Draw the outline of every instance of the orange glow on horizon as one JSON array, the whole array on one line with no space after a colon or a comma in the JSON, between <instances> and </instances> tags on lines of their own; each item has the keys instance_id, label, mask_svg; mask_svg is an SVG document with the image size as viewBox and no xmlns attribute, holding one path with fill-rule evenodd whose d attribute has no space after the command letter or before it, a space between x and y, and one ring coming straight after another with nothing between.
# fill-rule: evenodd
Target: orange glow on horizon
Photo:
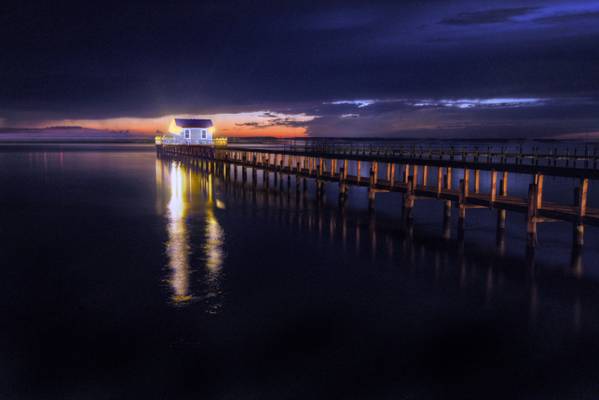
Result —
<instances>
[{"instance_id":1,"label":"orange glow on horizon","mask_svg":"<svg viewBox=\"0 0 599 400\"><path fill-rule=\"evenodd\" d=\"M216 136L244 137L261 136L286 137L297 137L306 136L307 126L302 124L312 121L316 117L304 114L288 114L272 113L265 111L228 114L198 115L176 115L176 117L187 118L208 118L214 121ZM85 128L112 131L127 131L131 133L154 135L158 132L167 133L170 121L175 116L169 115L155 118L142 118L126 117L103 119L75 119L53 120L38 124L39 128L51 126L79 126ZM284 123L291 123L298 126L285 126Z\"/></svg>"}]
</instances>

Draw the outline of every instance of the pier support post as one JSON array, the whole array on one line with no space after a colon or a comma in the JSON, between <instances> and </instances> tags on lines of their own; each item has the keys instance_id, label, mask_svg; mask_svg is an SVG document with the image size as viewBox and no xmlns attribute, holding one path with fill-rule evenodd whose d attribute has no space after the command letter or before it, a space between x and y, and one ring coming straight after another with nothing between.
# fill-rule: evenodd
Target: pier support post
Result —
<instances>
[{"instance_id":1,"label":"pier support post","mask_svg":"<svg viewBox=\"0 0 599 400\"><path fill-rule=\"evenodd\" d=\"M349 160L345 159L343 162L343 166L344 172L343 170L344 180L347 180L347 177L349 169Z\"/></svg>"},{"instance_id":2,"label":"pier support post","mask_svg":"<svg viewBox=\"0 0 599 400\"><path fill-rule=\"evenodd\" d=\"M273 165L273 184L276 189L277 186L279 177L278 164L278 154L274 154Z\"/></svg>"},{"instance_id":3,"label":"pier support post","mask_svg":"<svg viewBox=\"0 0 599 400\"><path fill-rule=\"evenodd\" d=\"M413 184L415 187L418 183L419 167L420 166L415 164L414 166L413 164Z\"/></svg>"},{"instance_id":4,"label":"pier support post","mask_svg":"<svg viewBox=\"0 0 599 400\"><path fill-rule=\"evenodd\" d=\"M446 169L445 182L445 187L448 191L452 189L452 171L451 167L447 167ZM444 218L450 218L451 216L451 208L452 204L451 200L446 200L444 204Z\"/></svg>"},{"instance_id":5,"label":"pier support post","mask_svg":"<svg viewBox=\"0 0 599 400\"><path fill-rule=\"evenodd\" d=\"M413 207L415 202L415 198L414 191L415 183L414 176L408 176L406 191L404 195L403 208L402 213L405 221L411 221L413 218Z\"/></svg>"},{"instance_id":6,"label":"pier support post","mask_svg":"<svg viewBox=\"0 0 599 400\"><path fill-rule=\"evenodd\" d=\"M503 175L501 182L501 195L503 196L507 196L508 194L508 172L504 170Z\"/></svg>"},{"instance_id":7,"label":"pier support post","mask_svg":"<svg viewBox=\"0 0 599 400\"><path fill-rule=\"evenodd\" d=\"M491 201L490 207L494 206L493 205L492 203L496 201L497 181L497 172L494 170L491 171L490 188L490 203Z\"/></svg>"},{"instance_id":8,"label":"pier support post","mask_svg":"<svg viewBox=\"0 0 599 400\"><path fill-rule=\"evenodd\" d=\"M464 170L464 179L460 179L460 189L458 205L458 229L459 237L462 235L465 228L466 208L466 201L468 194L468 170Z\"/></svg>"},{"instance_id":9,"label":"pier support post","mask_svg":"<svg viewBox=\"0 0 599 400\"><path fill-rule=\"evenodd\" d=\"M536 184L529 184L528 201L527 224L527 247L535 247L537 239L537 218L538 188Z\"/></svg>"},{"instance_id":10,"label":"pier support post","mask_svg":"<svg viewBox=\"0 0 599 400\"><path fill-rule=\"evenodd\" d=\"M247 169L246 167L247 157L246 153L244 153L242 159L242 180L244 184L247 182Z\"/></svg>"},{"instance_id":11,"label":"pier support post","mask_svg":"<svg viewBox=\"0 0 599 400\"><path fill-rule=\"evenodd\" d=\"M339 179L339 204L341 208L345 205L347 198L347 190L346 175L346 171L345 166L340 168Z\"/></svg>"},{"instance_id":12,"label":"pier support post","mask_svg":"<svg viewBox=\"0 0 599 400\"><path fill-rule=\"evenodd\" d=\"M372 172L373 170L374 177L373 175L374 180L373 182L375 186L378 182L378 162L374 161L373 160L371 167Z\"/></svg>"},{"instance_id":13,"label":"pier support post","mask_svg":"<svg viewBox=\"0 0 599 400\"><path fill-rule=\"evenodd\" d=\"M299 160L296 164L295 184L296 186L296 194L298 194L299 196L300 190L301 181L300 172L300 163Z\"/></svg>"},{"instance_id":14,"label":"pier support post","mask_svg":"<svg viewBox=\"0 0 599 400\"><path fill-rule=\"evenodd\" d=\"M507 213L505 209L499 209L498 211L497 228L499 230L505 230L506 222L506 215ZM502 178L500 181L500 196L504 196L505 191L507 190L507 185L503 182L505 182Z\"/></svg>"},{"instance_id":15,"label":"pier support post","mask_svg":"<svg viewBox=\"0 0 599 400\"><path fill-rule=\"evenodd\" d=\"M257 184L257 157L255 153L254 154L252 160L252 185L255 187Z\"/></svg>"},{"instance_id":16,"label":"pier support post","mask_svg":"<svg viewBox=\"0 0 599 400\"><path fill-rule=\"evenodd\" d=\"M282 156L279 162L278 174L279 176L278 181L279 179L279 191L283 192L283 177L284 161L283 156Z\"/></svg>"},{"instance_id":17,"label":"pier support post","mask_svg":"<svg viewBox=\"0 0 599 400\"><path fill-rule=\"evenodd\" d=\"M584 218L586 214L587 203L588 187L588 178L582 178L580 181L580 186L575 189L575 196L574 194L575 205L577 208L577 219L574 225L573 234L573 242L575 247L582 247L584 244Z\"/></svg>"},{"instance_id":18,"label":"pier support post","mask_svg":"<svg viewBox=\"0 0 599 400\"><path fill-rule=\"evenodd\" d=\"M437 170L437 189L436 187L437 194L437 198L440 197L443 185L443 172L442 167L438 167Z\"/></svg>"},{"instance_id":19,"label":"pier support post","mask_svg":"<svg viewBox=\"0 0 599 400\"><path fill-rule=\"evenodd\" d=\"M542 207L543 186L544 180L544 176L541 174L537 174L535 175L534 176L534 182L537 186L537 206L536 204L537 209L543 208Z\"/></svg>"},{"instance_id":20,"label":"pier support post","mask_svg":"<svg viewBox=\"0 0 599 400\"><path fill-rule=\"evenodd\" d=\"M323 174L324 162L322 158L320 158L318 162L317 176L316 185L316 196L318 201L322 200L324 196L324 183L325 182L320 179L321 178Z\"/></svg>"},{"instance_id":21,"label":"pier support post","mask_svg":"<svg viewBox=\"0 0 599 400\"><path fill-rule=\"evenodd\" d=\"M373 211L375 207L375 195L376 197L375 187L376 181L375 176L374 165L371 165L369 181L368 196L368 207L369 211Z\"/></svg>"},{"instance_id":22,"label":"pier support post","mask_svg":"<svg viewBox=\"0 0 599 400\"><path fill-rule=\"evenodd\" d=\"M268 191L270 182L269 173L268 166L269 168L269 160L270 159L266 158L266 162L263 171L263 182L264 186Z\"/></svg>"}]
</instances>

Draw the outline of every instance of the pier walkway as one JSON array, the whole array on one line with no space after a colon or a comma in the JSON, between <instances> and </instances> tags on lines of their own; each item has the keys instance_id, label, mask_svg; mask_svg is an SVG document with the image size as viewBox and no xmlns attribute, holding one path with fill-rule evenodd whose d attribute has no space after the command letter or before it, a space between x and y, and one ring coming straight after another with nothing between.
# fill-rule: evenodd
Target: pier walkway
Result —
<instances>
[{"instance_id":1,"label":"pier walkway","mask_svg":"<svg viewBox=\"0 0 599 400\"><path fill-rule=\"evenodd\" d=\"M377 192L397 192L403 195L403 216L412 219L412 209L418 199L433 199L444 202L444 219L450 218L452 207L458 208L458 229L463 230L468 208L485 208L498 210L497 229L505 229L507 211L523 214L527 219L527 244L532 247L536 245L537 223L560 221L571 223L573 227L573 245L583 246L585 225L599 226L599 209L587 207L589 181L599 180L599 157L596 151L579 154L575 152L514 152L473 149L360 146L342 144L338 145L294 146L238 146L216 147L188 145L157 145L157 154L190 158L208 171L221 173L226 177L248 181L248 170L251 170L251 182L255 185L258 180L257 171L262 170L263 185L284 189L283 180L287 179L287 190L291 190L293 177L297 194L308 191L307 179L315 181L317 198L322 198L326 182L338 184L340 206L344 205L351 187L367 187L369 209L374 210ZM545 176L575 178L578 184L571 196L573 200L569 205L544 201L543 192ZM512 196L508 193L509 174L530 175L530 183L527 197ZM459 184L454 184L455 176L459 176Z\"/></svg>"}]
</instances>

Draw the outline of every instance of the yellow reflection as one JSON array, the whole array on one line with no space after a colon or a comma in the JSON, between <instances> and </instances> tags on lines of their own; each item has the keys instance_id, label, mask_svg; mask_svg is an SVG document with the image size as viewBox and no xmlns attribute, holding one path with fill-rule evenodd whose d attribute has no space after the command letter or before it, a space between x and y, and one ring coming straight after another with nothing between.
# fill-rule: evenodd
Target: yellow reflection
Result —
<instances>
[{"instance_id":1,"label":"yellow reflection","mask_svg":"<svg viewBox=\"0 0 599 400\"><path fill-rule=\"evenodd\" d=\"M176 303L180 303L190 301L192 297L189 292L189 276L190 272L189 257L189 241L187 227L185 220L187 208L184 194L185 186L185 181L181 167L178 163L172 162L170 170L170 186L171 194L168 206L168 216L169 222L167 226L168 235L167 252L171 274L169 281L173 291L172 300Z\"/></svg>"},{"instance_id":2,"label":"yellow reflection","mask_svg":"<svg viewBox=\"0 0 599 400\"><path fill-rule=\"evenodd\" d=\"M215 183L216 178L211 174L196 174L179 162L162 163L156 165L156 181L158 188L157 192L159 197L162 190L161 184L169 185L170 195L166 208L166 213L168 218L167 229L168 239L166 245L166 250L170 272L168 281L173 293L171 298L173 302L179 304L188 302L195 298L205 301L208 313L217 313L222 306L221 291L222 268L224 260L224 231L217 218L216 209L225 209L225 203L218 198ZM202 284L204 294L199 296L191 293L190 275L193 270L192 259L192 243L198 239L205 265L205 278ZM201 238L194 239L187 223L187 218L193 218L194 215L201 215L204 220L204 230Z\"/></svg>"},{"instance_id":3,"label":"yellow reflection","mask_svg":"<svg viewBox=\"0 0 599 400\"><path fill-rule=\"evenodd\" d=\"M219 311L222 305L220 299L221 289L220 285L221 277L221 273L224 257L224 253L223 249L224 243L224 231L218 221L214 211L216 202L217 208L220 203L224 208L224 204L220 199L215 199L214 180L212 174L208 174L206 181L206 193L207 197L205 205L205 222L204 243L203 247L206 263L206 298L209 303L208 312L215 313Z\"/></svg>"}]
</instances>

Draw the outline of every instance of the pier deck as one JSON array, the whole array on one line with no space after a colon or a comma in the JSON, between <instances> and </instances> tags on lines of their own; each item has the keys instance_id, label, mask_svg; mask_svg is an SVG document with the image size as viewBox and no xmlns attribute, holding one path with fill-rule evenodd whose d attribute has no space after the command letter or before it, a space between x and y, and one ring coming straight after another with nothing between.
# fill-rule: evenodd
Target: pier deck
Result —
<instances>
[{"instance_id":1,"label":"pier deck","mask_svg":"<svg viewBox=\"0 0 599 400\"><path fill-rule=\"evenodd\" d=\"M498 229L504 229L507 211L526 215L528 244L534 248L536 241L536 225L543 222L562 221L573 224L573 237L575 246L583 246L585 225L599 226L599 209L586 207L589 180L599 180L598 158L596 150L591 154L587 151L582 155L574 153L561 154L556 151L549 153L499 152L474 150L458 151L451 149L419 149L355 148L348 146L247 147L243 146L216 147L187 145L157 145L157 154L187 157L200 162L204 168L231 177L231 166L235 180L240 166L242 182L248 181L247 169L251 169L251 180L254 185L257 181L257 170L263 171L263 185L270 185L270 173L274 174L274 184L283 190L283 177L287 177L287 190L291 190L291 180L293 176L297 193L307 191L307 179L316 182L316 196L321 199L327 182L339 184L339 205L344 206L350 186L368 188L369 209L373 210L377 192L395 192L403 194L403 215L409 219L416 200L431 198L445 203L444 218L450 218L452 205L458 209L458 229L463 229L467 209L476 208L494 209L498 211ZM544 176L576 178L579 182L570 205L543 201ZM508 195L508 178L510 173L530 176L530 183L527 197ZM452 187L454 174L460 174L459 187ZM481 186L481 170L487 174L486 187ZM363 176L364 167L368 168L368 176ZM349 175L350 163L355 173Z\"/></svg>"}]
</instances>

